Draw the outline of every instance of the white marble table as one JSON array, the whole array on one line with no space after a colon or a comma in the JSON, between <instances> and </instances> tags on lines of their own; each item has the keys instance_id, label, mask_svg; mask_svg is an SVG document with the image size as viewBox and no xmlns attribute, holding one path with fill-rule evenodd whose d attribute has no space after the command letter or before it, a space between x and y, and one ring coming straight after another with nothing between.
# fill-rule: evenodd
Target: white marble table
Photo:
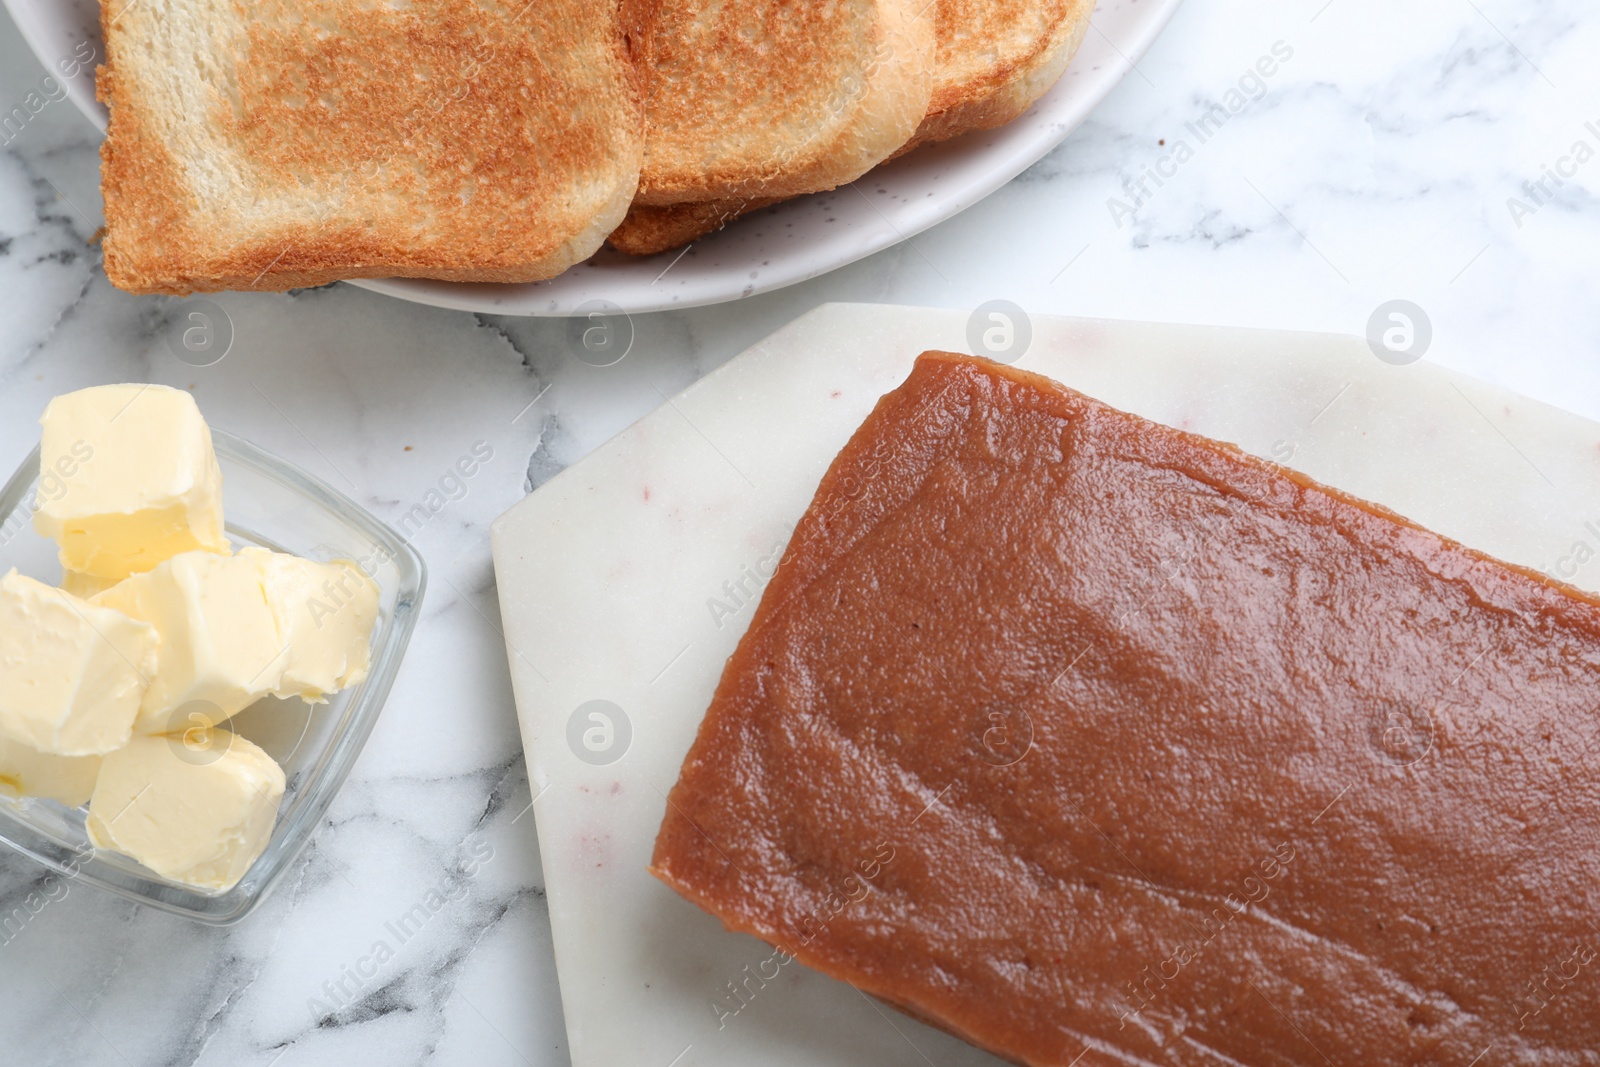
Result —
<instances>
[{"instance_id":1,"label":"white marble table","mask_svg":"<svg viewBox=\"0 0 1600 1067\"><path fill-rule=\"evenodd\" d=\"M1419 12L1375 0L1190 0L1153 51L1084 128L1025 176L968 213L898 248L807 284L735 305L636 318L632 353L607 369L578 361L562 322L495 319L410 306L343 285L284 295L219 296L235 331L229 356L208 369L180 363L166 343L177 305L113 291L88 240L100 223L95 132L65 101L51 103L0 144L0 465L22 459L49 396L94 383L141 379L191 387L211 420L317 472L393 523L442 483L445 504L414 536L433 577L422 623L388 710L308 854L263 909L234 929L203 928L78 887L0 934L0 1062L39 1065L563 1064L566 1057L538 857L500 633L486 527L495 515L669 395L801 312L829 299L872 300L966 308L1000 297L1037 312L1361 333L1379 304L1404 297L1426 310L1434 332L1429 358L1589 416L1600 418L1600 304L1591 299L1600 229L1600 83L1600 16L1573 0L1527 8L1510 0L1442 0ZM0 114L23 101L43 73L0 15ZM1293 54L1202 138L1193 131L1273 46ZM466 887L402 945L385 927L436 888ZM40 884L40 871L0 855L0 923ZM470 481L451 482L453 465L482 441L494 455ZM376 941L389 941L394 958L370 965Z\"/></svg>"}]
</instances>

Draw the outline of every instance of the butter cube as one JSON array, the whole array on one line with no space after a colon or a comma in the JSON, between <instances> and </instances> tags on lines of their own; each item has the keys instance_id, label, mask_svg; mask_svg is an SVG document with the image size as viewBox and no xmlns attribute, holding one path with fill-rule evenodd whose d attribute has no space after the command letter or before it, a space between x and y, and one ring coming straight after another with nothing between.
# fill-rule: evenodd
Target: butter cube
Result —
<instances>
[{"instance_id":1,"label":"butter cube","mask_svg":"<svg viewBox=\"0 0 1600 1067\"><path fill-rule=\"evenodd\" d=\"M127 746L105 758L91 798L86 826L90 843L124 853L165 878L203 888L221 890L234 887L265 848L271 835L286 782L282 769L258 746L225 730L197 728L177 735L135 737Z\"/></svg>"},{"instance_id":2,"label":"butter cube","mask_svg":"<svg viewBox=\"0 0 1600 1067\"><path fill-rule=\"evenodd\" d=\"M256 562L262 569L269 600L277 610L287 652L276 694L281 697L299 696L310 703L322 703L330 694L363 682L370 669L370 639L378 617L379 587L357 564L347 561L324 563L250 547L239 554Z\"/></svg>"},{"instance_id":3,"label":"butter cube","mask_svg":"<svg viewBox=\"0 0 1600 1067\"><path fill-rule=\"evenodd\" d=\"M116 584L115 580L102 578L73 571L64 571L60 585L61 589L81 599L88 600Z\"/></svg>"},{"instance_id":4,"label":"butter cube","mask_svg":"<svg viewBox=\"0 0 1600 1067\"><path fill-rule=\"evenodd\" d=\"M197 714L211 725L226 719L278 688L286 654L277 612L269 601L260 565L251 557L218 555L199 551L178 555L146 573L134 575L94 598L92 603L117 610L154 626L162 638L158 663L135 724L136 733L151 734L189 726Z\"/></svg>"},{"instance_id":5,"label":"butter cube","mask_svg":"<svg viewBox=\"0 0 1600 1067\"><path fill-rule=\"evenodd\" d=\"M89 802L102 761L99 756L69 757L44 753L22 743L0 738L0 797L38 797L57 801L69 807L77 807Z\"/></svg>"},{"instance_id":6,"label":"butter cube","mask_svg":"<svg viewBox=\"0 0 1600 1067\"><path fill-rule=\"evenodd\" d=\"M108 753L125 743L157 669L160 638L152 626L107 605L93 604L11 571L0 579L0 735L55 755L84 756Z\"/></svg>"},{"instance_id":7,"label":"butter cube","mask_svg":"<svg viewBox=\"0 0 1600 1067\"><path fill-rule=\"evenodd\" d=\"M230 550L223 528L222 483L210 432L189 393L157 385L111 385L66 394L51 401L42 419L41 478L34 521L37 532L58 542L61 564L67 570L115 581L145 571L174 556L194 549L222 553Z\"/></svg>"}]
</instances>

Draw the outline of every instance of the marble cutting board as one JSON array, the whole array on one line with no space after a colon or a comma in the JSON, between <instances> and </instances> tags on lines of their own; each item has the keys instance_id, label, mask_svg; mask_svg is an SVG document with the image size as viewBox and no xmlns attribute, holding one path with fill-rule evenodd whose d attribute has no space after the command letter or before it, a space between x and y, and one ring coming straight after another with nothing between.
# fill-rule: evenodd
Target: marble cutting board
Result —
<instances>
[{"instance_id":1,"label":"marble cutting board","mask_svg":"<svg viewBox=\"0 0 1600 1067\"><path fill-rule=\"evenodd\" d=\"M758 939L730 933L644 872L669 791L723 667L752 613L755 599L829 462L881 395L902 382L916 354L931 347L968 352L967 312L868 305L827 305L803 317L697 383L527 498L495 524L493 539L506 639L533 791L564 1010L574 1067L705 1067L709 1065L979 1065L997 1060L795 963L780 966ZM1031 344L1016 364L1163 423L1236 443L1500 557L1599 589L1600 425L1422 363L1396 367L1378 360L1362 338L1034 317Z\"/></svg>"}]
</instances>

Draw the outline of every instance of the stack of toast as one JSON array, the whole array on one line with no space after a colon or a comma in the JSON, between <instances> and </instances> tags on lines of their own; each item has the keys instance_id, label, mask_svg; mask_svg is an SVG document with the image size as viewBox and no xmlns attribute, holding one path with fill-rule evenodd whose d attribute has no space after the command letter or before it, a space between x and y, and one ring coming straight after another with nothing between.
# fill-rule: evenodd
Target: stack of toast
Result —
<instances>
[{"instance_id":1,"label":"stack of toast","mask_svg":"<svg viewBox=\"0 0 1600 1067\"><path fill-rule=\"evenodd\" d=\"M245 17L222 0L145 0L102 15L108 55L97 88L112 113L101 170L106 209L105 267L113 283L131 292L176 294L224 289L283 290L347 278L416 277L461 281L526 282L553 277L610 242L625 252L647 255L679 246L761 205L849 183L880 163L919 145L1015 119L1058 79L1084 35L1094 0L763 0L735 6L700 0L339 0L314 12L288 0L268 0Z\"/></svg>"},{"instance_id":2,"label":"stack of toast","mask_svg":"<svg viewBox=\"0 0 1600 1067\"><path fill-rule=\"evenodd\" d=\"M916 32L902 65L919 69L901 76L900 106L890 117L860 109L865 121L854 144L871 145L876 156L862 167L860 153L837 153L828 168L790 168L785 185L761 180L775 168L788 164L791 138L776 135L779 128L758 118L755 130L738 111L721 111L721 101L701 95L698 84L678 78L673 48L688 35L677 29L680 13L667 9L699 10L708 0L665 0L654 47L647 52L647 82L645 171L631 210L609 240L614 247L631 254L653 254L683 245L750 211L793 195L831 189L854 180L873 166L922 145L1005 124L1021 115L1060 78L1081 42L1093 9L1093 0L912 0L908 6L886 1L872 6L901 8L896 21L910 21ZM764 61L732 33L715 38L714 54L700 56L699 64L739 70L742 90L778 94L793 79L829 76L809 60L797 71L794 56L781 51L782 62ZM690 151L721 153L727 140L710 131L722 129L718 118L748 132L741 150L757 144L761 155L731 180L709 179L692 186L671 181L673 165ZM682 143L687 131L677 118L686 106L704 106L703 135L687 146ZM870 85L866 74L883 62L881 48L868 58L858 85Z\"/></svg>"}]
</instances>

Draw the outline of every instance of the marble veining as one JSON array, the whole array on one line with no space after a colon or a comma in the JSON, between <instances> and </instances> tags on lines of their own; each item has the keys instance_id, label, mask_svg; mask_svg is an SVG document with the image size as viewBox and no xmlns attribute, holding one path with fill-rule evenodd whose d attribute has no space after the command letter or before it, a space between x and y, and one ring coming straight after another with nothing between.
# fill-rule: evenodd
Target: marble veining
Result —
<instances>
[{"instance_id":1,"label":"marble veining","mask_svg":"<svg viewBox=\"0 0 1600 1067\"><path fill-rule=\"evenodd\" d=\"M192 388L211 422L300 463L405 531L428 560L433 579L423 618L389 707L309 851L260 911L233 929L203 928L46 876L16 856L0 856L0 920L20 915L0 938L0 1061L43 1066L79 1065L562 1064L567 1060L528 784L514 717L486 531L492 518L611 436L782 324L828 299L967 307L1003 297L1033 312L1357 333L1385 300L1415 300L1432 320L1431 360L1600 419L1600 306L1595 300L1600 134L1600 15L1577 1L1462 0L1399 6L1376 0L1189 0L1148 55L1085 125L1022 177L952 221L853 266L785 290L718 307L634 317L628 355L612 367L586 364L566 322L456 313L410 305L342 284L284 294L216 295L234 336L228 356L211 368L181 363L168 343L189 305L112 290L99 267L98 133L65 101L51 101L0 146L0 466L18 462L36 441L36 418L51 395L90 384L143 379ZM22 102L44 73L0 15L0 115ZM493 452L469 478L454 472L474 448Z\"/></svg>"}]
</instances>

